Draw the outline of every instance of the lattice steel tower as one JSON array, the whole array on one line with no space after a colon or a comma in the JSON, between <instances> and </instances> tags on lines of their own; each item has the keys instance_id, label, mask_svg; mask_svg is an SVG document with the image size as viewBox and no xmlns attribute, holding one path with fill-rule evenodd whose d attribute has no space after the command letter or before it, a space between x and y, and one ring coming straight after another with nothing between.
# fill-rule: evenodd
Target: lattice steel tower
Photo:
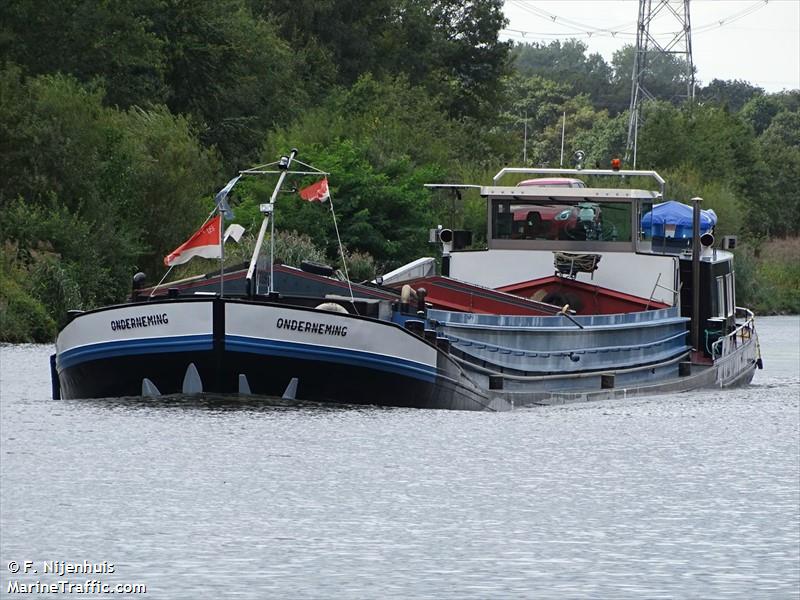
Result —
<instances>
[{"instance_id":1,"label":"lattice steel tower","mask_svg":"<svg viewBox=\"0 0 800 600\"><path fill-rule=\"evenodd\" d=\"M685 98L691 101L694 97L694 72L691 47L690 0L639 0L636 46L633 64L629 122L625 158L626 164L632 159L634 168L636 167L638 128L640 123L642 102L656 97L647 90L648 63L656 54L677 55L685 60L687 89ZM656 34L661 38L664 34L651 33L651 24L655 21L671 30L667 43L663 44L656 39Z\"/></svg>"}]
</instances>

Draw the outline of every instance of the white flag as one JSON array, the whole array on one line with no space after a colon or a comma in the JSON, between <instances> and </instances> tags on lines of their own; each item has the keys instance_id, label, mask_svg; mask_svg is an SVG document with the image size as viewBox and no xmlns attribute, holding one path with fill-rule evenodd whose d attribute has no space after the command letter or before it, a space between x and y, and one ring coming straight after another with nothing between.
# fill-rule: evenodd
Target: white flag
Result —
<instances>
[{"instance_id":1,"label":"white flag","mask_svg":"<svg viewBox=\"0 0 800 600\"><path fill-rule=\"evenodd\" d=\"M238 244L240 240L245 231L244 227L238 224L232 224L225 230L223 238L225 243L231 237Z\"/></svg>"}]
</instances>

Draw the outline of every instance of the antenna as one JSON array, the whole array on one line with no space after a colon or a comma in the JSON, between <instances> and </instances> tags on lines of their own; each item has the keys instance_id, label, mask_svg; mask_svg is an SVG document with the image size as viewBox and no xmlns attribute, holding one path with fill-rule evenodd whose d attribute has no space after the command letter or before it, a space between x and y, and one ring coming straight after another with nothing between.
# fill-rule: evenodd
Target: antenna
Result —
<instances>
[{"instance_id":1,"label":"antenna","mask_svg":"<svg viewBox=\"0 0 800 600\"><path fill-rule=\"evenodd\" d=\"M524 123L524 132L523 155L523 164L527 166L527 140L528 134L527 136L528 130L528 113L526 108L525 112Z\"/></svg>"},{"instance_id":2,"label":"antenna","mask_svg":"<svg viewBox=\"0 0 800 600\"><path fill-rule=\"evenodd\" d=\"M637 26L636 46L633 63L629 122L625 158L626 163L632 159L633 168L636 169L638 130L641 119L641 108L644 101L656 98L647 88L648 62L656 55L676 55L683 58L686 68L686 77L687 87L685 99L693 101L695 88L691 41L690 0L639 0L639 10ZM650 30L651 23L659 19L671 21L670 27L677 28L667 43L661 44Z\"/></svg>"}]
</instances>

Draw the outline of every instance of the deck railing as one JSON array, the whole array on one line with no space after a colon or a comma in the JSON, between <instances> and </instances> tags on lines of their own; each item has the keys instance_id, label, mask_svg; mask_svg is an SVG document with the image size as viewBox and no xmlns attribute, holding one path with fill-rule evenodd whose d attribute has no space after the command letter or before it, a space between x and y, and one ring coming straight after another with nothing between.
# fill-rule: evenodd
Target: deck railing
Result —
<instances>
[{"instance_id":1,"label":"deck railing","mask_svg":"<svg viewBox=\"0 0 800 600\"><path fill-rule=\"evenodd\" d=\"M746 308L740 307L735 307L735 319L745 319L734 330L714 341L711 348L712 358L717 359L729 355L741 345L749 342L755 333L754 316L753 312Z\"/></svg>"}]
</instances>

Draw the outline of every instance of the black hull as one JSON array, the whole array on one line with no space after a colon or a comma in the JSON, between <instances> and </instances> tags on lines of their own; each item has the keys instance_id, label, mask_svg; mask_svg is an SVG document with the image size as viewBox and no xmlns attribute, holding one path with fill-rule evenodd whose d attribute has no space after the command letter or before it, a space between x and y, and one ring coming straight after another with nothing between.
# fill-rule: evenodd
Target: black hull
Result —
<instances>
[{"instance_id":1,"label":"black hull","mask_svg":"<svg viewBox=\"0 0 800 600\"><path fill-rule=\"evenodd\" d=\"M752 378L758 356L755 330L742 329L724 358L694 377L680 376L676 357L661 363L573 374L521 377L457 363L448 344L440 344L434 329L415 334L419 320L402 325L372 318L289 305L226 299L178 299L98 309L78 316L62 330L51 365L54 385L53 396L68 399L133 397L200 393L281 397L293 379L299 380L294 398L308 402L465 410L505 410L530 403L611 394L634 395L747 384ZM631 371L649 371L646 382L631 377Z\"/></svg>"},{"instance_id":2,"label":"black hull","mask_svg":"<svg viewBox=\"0 0 800 600\"><path fill-rule=\"evenodd\" d=\"M456 381L445 377L437 377L431 382L361 367L327 362L232 352L223 354L221 370L216 367L217 358L214 352L171 353L119 357L82 363L62 370L59 376L61 398L68 399L142 396L142 380L147 377L163 395L182 393L183 379L189 365L195 364L205 392L217 394L239 394L239 374L245 375L252 395L280 397L293 377L298 379L297 400L331 403L419 408L469 410L487 410L489 400Z\"/></svg>"}]
</instances>

